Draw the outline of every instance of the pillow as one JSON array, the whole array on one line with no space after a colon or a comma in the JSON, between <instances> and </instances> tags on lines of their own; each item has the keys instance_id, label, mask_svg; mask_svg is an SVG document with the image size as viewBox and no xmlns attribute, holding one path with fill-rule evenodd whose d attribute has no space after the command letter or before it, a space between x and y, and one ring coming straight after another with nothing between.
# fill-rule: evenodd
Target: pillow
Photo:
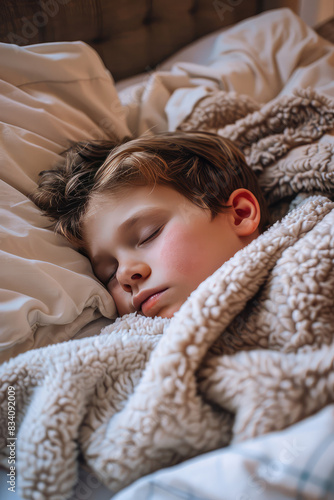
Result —
<instances>
[{"instance_id":1,"label":"pillow","mask_svg":"<svg viewBox=\"0 0 334 500\"><path fill-rule=\"evenodd\" d=\"M1 316L0 333L0 361L32 348L70 339L84 326L102 315L109 318L116 317L116 308L110 295L93 275L89 261L70 246L62 236L54 234L48 227L50 222L26 196L35 189L39 171L52 167L60 158L60 153L69 146L69 141L122 138L130 133L127 127L125 113L118 99L113 80L95 51L83 42L51 43L21 47L0 43L0 138L0 210L1 214L0 247L0 312Z\"/></svg>"}]
</instances>

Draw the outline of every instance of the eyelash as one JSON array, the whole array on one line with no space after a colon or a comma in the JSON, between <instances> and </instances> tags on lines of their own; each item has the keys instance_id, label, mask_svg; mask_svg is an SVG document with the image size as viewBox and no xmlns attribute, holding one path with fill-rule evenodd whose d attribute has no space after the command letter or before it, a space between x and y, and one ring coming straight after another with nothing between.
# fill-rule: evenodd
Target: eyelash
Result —
<instances>
[{"instance_id":1,"label":"eyelash","mask_svg":"<svg viewBox=\"0 0 334 500\"><path fill-rule=\"evenodd\" d=\"M151 233L149 237L142 241L140 244L141 245L151 240L151 239L155 239L153 238L158 235L162 228L162 226L161 226L152 233Z\"/></svg>"},{"instance_id":2,"label":"eyelash","mask_svg":"<svg viewBox=\"0 0 334 500\"><path fill-rule=\"evenodd\" d=\"M163 225L156 230L147 238L140 243L139 246L148 242L153 239L159 234L163 227ZM107 280L106 285L107 286L115 277L117 272L117 268L110 276Z\"/></svg>"}]
</instances>

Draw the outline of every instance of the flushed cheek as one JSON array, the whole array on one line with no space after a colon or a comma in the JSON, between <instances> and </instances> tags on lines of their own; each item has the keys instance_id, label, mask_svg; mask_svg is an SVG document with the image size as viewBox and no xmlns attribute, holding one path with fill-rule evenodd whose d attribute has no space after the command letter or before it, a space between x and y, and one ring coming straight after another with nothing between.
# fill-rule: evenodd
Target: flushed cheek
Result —
<instances>
[{"instance_id":1,"label":"flushed cheek","mask_svg":"<svg viewBox=\"0 0 334 500\"><path fill-rule=\"evenodd\" d=\"M162 241L162 245L160 253L160 262L165 263L166 267L171 270L186 276L196 271L203 261L204 253L204 249L200 247L199 239L197 238L193 240L190 234L185 233L184 226L175 226L165 234Z\"/></svg>"}]
</instances>

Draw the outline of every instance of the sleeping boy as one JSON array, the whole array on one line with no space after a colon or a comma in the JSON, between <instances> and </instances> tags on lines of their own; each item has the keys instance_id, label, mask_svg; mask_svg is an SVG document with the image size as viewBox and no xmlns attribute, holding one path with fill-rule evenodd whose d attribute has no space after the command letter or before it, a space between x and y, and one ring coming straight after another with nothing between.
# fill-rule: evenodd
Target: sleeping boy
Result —
<instances>
[{"instance_id":1,"label":"sleeping boy","mask_svg":"<svg viewBox=\"0 0 334 500\"><path fill-rule=\"evenodd\" d=\"M67 152L64 163L52 170L41 172L39 186L32 199L54 222L54 228L90 259L95 274L113 296L119 316L136 311L145 316L170 318L178 310L196 287L237 252L248 244L267 228L269 218L268 209L254 172L248 167L242 154L231 141L214 134L203 132L175 132L150 136L146 135L118 144L107 142L78 143Z\"/></svg>"}]
</instances>

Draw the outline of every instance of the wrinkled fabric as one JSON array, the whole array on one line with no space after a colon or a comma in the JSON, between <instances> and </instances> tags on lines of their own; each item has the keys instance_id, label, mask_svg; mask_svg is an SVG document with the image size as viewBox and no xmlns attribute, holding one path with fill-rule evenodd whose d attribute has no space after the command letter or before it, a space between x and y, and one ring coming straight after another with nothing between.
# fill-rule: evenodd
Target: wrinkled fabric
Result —
<instances>
[{"instance_id":1,"label":"wrinkled fabric","mask_svg":"<svg viewBox=\"0 0 334 500\"><path fill-rule=\"evenodd\" d=\"M334 45L321 37L288 8L268 10L256 16L242 21L218 35L205 61L192 62L182 61L177 62L170 68L163 64L155 71L143 77L141 82L120 91L119 96L127 115L127 123L134 136L150 131L154 133L175 130L191 111L196 101L214 91L236 92L245 95L263 104L281 95L290 95L296 87L305 88L312 87L330 97L334 97Z\"/></svg>"}]
</instances>

